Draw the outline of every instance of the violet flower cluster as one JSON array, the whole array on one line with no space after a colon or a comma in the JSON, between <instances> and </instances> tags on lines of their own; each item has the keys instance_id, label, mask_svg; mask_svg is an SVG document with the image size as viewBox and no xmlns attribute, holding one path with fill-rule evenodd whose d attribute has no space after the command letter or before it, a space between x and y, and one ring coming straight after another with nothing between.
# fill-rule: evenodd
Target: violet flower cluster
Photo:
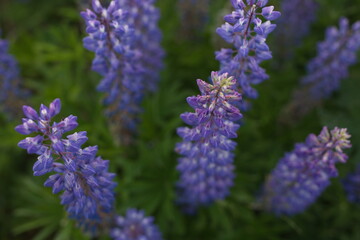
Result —
<instances>
[{"instance_id":1,"label":"violet flower cluster","mask_svg":"<svg viewBox=\"0 0 360 240\"><path fill-rule=\"evenodd\" d=\"M258 94L252 85L260 83L269 78L264 69L259 64L265 60L271 59L272 55L266 42L267 35L275 29L276 25L270 22L276 19L280 16L280 12L274 10L274 6L266 6L268 0L246 0L246 4L243 0L231 0L232 4L235 9L232 13L224 17L226 23L217 29L217 33L228 43L233 44L233 48L224 48L216 53L216 58L220 63L221 67L219 73L227 73L232 76L237 80L238 84L242 91L245 100L258 98ZM249 107L249 101L243 101L240 108L246 111ZM266 21L264 21L259 17L262 16Z\"/></svg>"},{"instance_id":2,"label":"violet flower cluster","mask_svg":"<svg viewBox=\"0 0 360 240\"><path fill-rule=\"evenodd\" d=\"M181 114L182 120L193 128L181 127L177 129L178 135L183 138L183 142L176 144L176 152L184 156L178 159L178 164L177 169L180 173L180 179L177 184L178 196L177 202L182 206L184 211L188 213L192 213L201 205L207 205L224 198L229 194L229 188L233 185L234 173L233 174L234 167L233 162L234 154L232 153L237 143L229 139L237 137L236 131L240 126L234 122L239 120L242 116L238 108L233 105L241 100L241 95L234 89L236 85L236 80L232 77L228 77L227 73L220 75L216 72L212 72L211 76L213 84L207 83L199 79L197 81L201 94L197 96L188 97L187 101L190 106L195 109L194 113L188 112Z\"/></svg>"},{"instance_id":3,"label":"violet flower cluster","mask_svg":"<svg viewBox=\"0 0 360 240\"><path fill-rule=\"evenodd\" d=\"M281 8L282 16L279 20L278 24L279 28L279 38L276 44L280 44L280 50L285 45L290 45L289 47L293 48L295 44L299 44L302 38L308 34L310 29L311 24L315 21L316 17L316 12L318 8L318 3L314 0L286 0L281 2Z\"/></svg>"},{"instance_id":4,"label":"violet flower cluster","mask_svg":"<svg viewBox=\"0 0 360 240\"><path fill-rule=\"evenodd\" d=\"M355 172L348 174L345 179L343 179L342 183L348 199L350 202L357 203L359 204L360 202L360 164L359 164L356 169Z\"/></svg>"},{"instance_id":5,"label":"violet flower cluster","mask_svg":"<svg viewBox=\"0 0 360 240\"><path fill-rule=\"evenodd\" d=\"M276 167L267 178L260 201L262 208L278 215L293 215L302 212L311 204L312 204L330 183L330 178L337 177L338 173L335 164L339 162L345 163L348 157L342 150L351 147L349 140L350 136L347 132L347 129L340 129L336 127L330 131L325 126L319 135L310 134L304 143L297 143L293 151L288 153L281 159Z\"/></svg>"},{"instance_id":6,"label":"violet flower cluster","mask_svg":"<svg viewBox=\"0 0 360 240\"><path fill-rule=\"evenodd\" d=\"M340 81L348 76L348 67L357 61L357 56L356 54L360 47L360 20L351 26L346 18L341 18L339 22L339 28L333 27L328 28L326 32L326 39L322 42L318 44L317 56L308 63L307 67L308 75L301 80L302 85L309 88L310 96L315 100L320 100L325 98L332 94L340 85Z\"/></svg>"},{"instance_id":7,"label":"violet flower cluster","mask_svg":"<svg viewBox=\"0 0 360 240\"><path fill-rule=\"evenodd\" d=\"M158 228L154 223L153 217L145 217L144 212L140 210L132 209L128 209L126 213L125 217L119 216L116 219L115 227L111 231L110 236L111 234L112 239L117 240L162 240L162 236Z\"/></svg>"},{"instance_id":8,"label":"violet flower cluster","mask_svg":"<svg viewBox=\"0 0 360 240\"><path fill-rule=\"evenodd\" d=\"M26 93L20 88L19 83L20 77L18 64L16 60L9 52L9 45L7 40L0 39L0 107L4 112L10 113L14 111L14 106L15 102L24 97Z\"/></svg>"},{"instance_id":9,"label":"violet flower cluster","mask_svg":"<svg viewBox=\"0 0 360 240\"><path fill-rule=\"evenodd\" d=\"M138 120L138 115L141 111L140 104L146 92L155 90L159 79L159 72L162 67L162 60L164 53L160 45L161 33L157 26L157 22L159 17L159 11L154 6L154 0L112 0L107 8L103 7L98 0L92 0L92 10L89 9L81 14L85 21L87 26L86 31L89 35L83 39L85 48L95 53L95 57L92 64L92 69L102 75L102 80L98 86L98 90L107 93L103 102L107 107L106 113L115 132L122 142L128 142L136 128Z\"/></svg>"},{"instance_id":10,"label":"violet flower cluster","mask_svg":"<svg viewBox=\"0 0 360 240\"><path fill-rule=\"evenodd\" d=\"M47 187L51 187L54 194L61 192L61 204L64 205L70 217L76 220L80 227L86 231L95 234L100 230L104 230L113 217L114 189L116 185L113 181L115 174L108 172L109 162L96 155L98 150L97 146L81 147L88 140L86 131L72 133L64 137L64 133L74 130L78 125L76 116L71 115L58 122L52 122L52 118L56 116L60 111L61 107L61 103L59 99L55 99L49 106L41 105L39 113L29 106L24 106L23 109L25 116L22 120L23 123L14 129L21 134L27 135L35 133L36 137L28 137L19 142L18 146L26 150L30 154L37 154L39 156L33 167L34 175L39 176L50 172L51 174L44 184Z\"/></svg>"}]
</instances>

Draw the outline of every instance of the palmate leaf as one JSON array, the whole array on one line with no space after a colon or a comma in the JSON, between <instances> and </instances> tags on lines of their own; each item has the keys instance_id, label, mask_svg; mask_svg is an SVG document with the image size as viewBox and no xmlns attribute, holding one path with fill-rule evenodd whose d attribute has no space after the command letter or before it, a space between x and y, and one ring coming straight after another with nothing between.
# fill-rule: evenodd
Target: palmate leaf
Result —
<instances>
[{"instance_id":1,"label":"palmate leaf","mask_svg":"<svg viewBox=\"0 0 360 240\"><path fill-rule=\"evenodd\" d=\"M54 239L58 240L77 239L88 239L77 229L76 229L74 221L68 219L65 211L60 203L59 197L51 193L51 190L42 186L41 180L36 178L24 177L18 181L17 186L14 191L14 195L16 196L14 205L15 205L14 215L16 219L12 230L13 234L21 239L25 236L31 235L33 240L37 240Z\"/></svg>"}]
</instances>

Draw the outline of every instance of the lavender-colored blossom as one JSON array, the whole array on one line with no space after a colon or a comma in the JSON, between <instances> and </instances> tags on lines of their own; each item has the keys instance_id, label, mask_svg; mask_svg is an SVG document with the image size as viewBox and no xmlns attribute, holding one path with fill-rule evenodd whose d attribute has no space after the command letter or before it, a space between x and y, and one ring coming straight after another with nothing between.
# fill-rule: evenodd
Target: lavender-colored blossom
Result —
<instances>
[{"instance_id":1,"label":"lavender-colored blossom","mask_svg":"<svg viewBox=\"0 0 360 240\"><path fill-rule=\"evenodd\" d=\"M153 217L145 217L144 212L140 210L132 209L128 209L125 217L119 215L116 219L115 227L111 231L110 236L115 240L161 240L162 238L161 234L158 229L157 225L154 225L154 221Z\"/></svg>"},{"instance_id":2,"label":"lavender-colored blossom","mask_svg":"<svg viewBox=\"0 0 360 240\"><path fill-rule=\"evenodd\" d=\"M229 188L233 185L234 171L233 161L234 155L231 151L235 149L236 143L229 138L237 138L236 132L240 125L233 122L239 120L242 116L239 109L232 105L241 100L241 95L234 88L236 84L236 80L232 77L228 77L227 73L220 75L216 72L212 72L212 79L213 85L205 82L199 79L197 81L201 94L197 96L188 97L187 101L190 106L195 109L194 113L188 112L181 114L182 120L193 128L181 127L177 129L177 133L183 138L183 142L177 144L176 151L184 157L178 158L178 164L177 169L180 173L180 179L177 185L178 191L178 202L183 208L185 212L193 213L199 205L207 205L217 200L225 198L229 193Z\"/></svg>"},{"instance_id":3,"label":"lavender-colored blossom","mask_svg":"<svg viewBox=\"0 0 360 240\"><path fill-rule=\"evenodd\" d=\"M345 190L347 197L350 202L357 203L359 204L360 202L360 164L359 164L356 169L354 173L352 173L348 174L344 180L341 182L343 182L343 186Z\"/></svg>"},{"instance_id":4,"label":"lavender-colored blossom","mask_svg":"<svg viewBox=\"0 0 360 240\"><path fill-rule=\"evenodd\" d=\"M16 60L9 52L9 45L7 40L0 39L0 108L5 112L11 115L15 114L14 112L18 105L19 100L27 94L20 88L19 83L20 77L18 64Z\"/></svg>"},{"instance_id":5,"label":"lavender-colored blossom","mask_svg":"<svg viewBox=\"0 0 360 240\"><path fill-rule=\"evenodd\" d=\"M25 135L32 134L38 134L34 137L28 137L19 142L18 146L26 150L30 154L37 154L39 156L33 167L34 175L39 176L47 173L51 173L44 185L52 188L54 194L61 192L61 202L65 207L70 217L75 219L84 230L95 234L99 230L103 230L113 218L114 188L116 185L113 181L115 174L108 172L109 162L97 156L97 146L81 147L88 140L86 131L72 133L64 137L65 133L73 130L78 126L77 117L71 115L58 122L52 122L52 118L60 112L61 107L61 103L59 99L55 99L49 106L41 105L39 113L29 106L24 106L23 109L25 116L22 120L23 123L15 128L17 132Z\"/></svg>"},{"instance_id":6,"label":"lavender-colored blossom","mask_svg":"<svg viewBox=\"0 0 360 240\"><path fill-rule=\"evenodd\" d=\"M157 26L157 22L159 17L159 11L154 6L154 0L112 0L107 8L102 6L98 0L92 0L92 10L89 9L81 14L85 21L87 26L86 31L89 35L83 39L85 48L96 54L92 64L92 69L102 75L102 80L98 86L98 90L107 93L103 102L107 107L107 114L117 136L122 139L122 143L128 142L136 128L138 120L138 115L141 111L140 104L146 92L155 90L159 79L159 72L162 66L163 51L160 45L161 33Z\"/></svg>"},{"instance_id":7,"label":"lavender-colored blossom","mask_svg":"<svg viewBox=\"0 0 360 240\"><path fill-rule=\"evenodd\" d=\"M340 87L340 81L348 76L348 67L357 61L357 56L356 54L360 47L360 20L351 26L346 18L341 18L339 22L339 28L333 27L329 27L326 32L326 39L322 42L318 44L317 56L308 63L307 67L308 75L301 80L302 85L309 89L311 97L315 100L320 100L326 98Z\"/></svg>"},{"instance_id":8,"label":"lavender-colored blossom","mask_svg":"<svg viewBox=\"0 0 360 240\"><path fill-rule=\"evenodd\" d=\"M288 45L290 45L289 48L293 48L295 44L299 44L304 36L308 34L311 25L316 18L316 12L318 8L318 3L314 0L285 0L281 2L281 8L282 16L279 20L278 25L278 38L276 44L280 46L279 51L281 51L281 47Z\"/></svg>"},{"instance_id":9,"label":"lavender-colored blossom","mask_svg":"<svg viewBox=\"0 0 360 240\"><path fill-rule=\"evenodd\" d=\"M268 0L247 0L246 3L242 0L231 0L232 4L235 9L232 13L224 17L226 23L217 29L217 33L228 43L233 44L233 48L224 48L216 53L216 58L220 63L221 67L219 73L227 73L236 79L245 99L249 98L254 99L259 95L252 85L261 83L269 77L259 65L263 61L273 57L266 42L267 35L275 29L276 25L270 22L276 19L280 16L280 12L274 10L274 6L266 6ZM247 110L249 106L248 100L241 103L242 110ZM263 21L260 16L266 21Z\"/></svg>"},{"instance_id":10,"label":"lavender-colored blossom","mask_svg":"<svg viewBox=\"0 0 360 240\"><path fill-rule=\"evenodd\" d=\"M351 147L349 139L350 137L346 129L340 129L336 127L330 131L324 126L319 136L312 134L309 135L304 143L299 143L295 145L295 149L291 152L286 154L279 162L275 169L271 173L268 177L264 187L260 202L262 208L278 215L293 215L302 212L317 199L324 190L330 183L330 178L337 177L338 173L335 164L339 162L345 163L348 157L342 150Z\"/></svg>"}]
</instances>

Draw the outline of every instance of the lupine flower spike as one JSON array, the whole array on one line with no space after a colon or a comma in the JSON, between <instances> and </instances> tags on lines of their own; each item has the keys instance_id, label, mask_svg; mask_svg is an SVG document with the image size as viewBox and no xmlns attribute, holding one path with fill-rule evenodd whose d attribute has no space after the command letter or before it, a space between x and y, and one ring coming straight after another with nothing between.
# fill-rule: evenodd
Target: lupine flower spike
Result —
<instances>
[{"instance_id":1,"label":"lupine flower spike","mask_svg":"<svg viewBox=\"0 0 360 240\"><path fill-rule=\"evenodd\" d=\"M316 18L316 13L318 9L318 3L314 0L287 0L281 2L281 8L282 16L278 22L278 29L276 32L277 36L276 41L277 52L280 54L284 52L284 48L286 46L285 53L290 54L289 49L291 52L294 48L294 45L298 45L301 41L303 37L307 35L309 32L310 27Z\"/></svg>"},{"instance_id":2,"label":"lupine flower spike","mask_svg":"<svg viewBox=\"0 0 360 240\"><path fill-rule=\"evenodd\" d=\"M182 120L193 128L181 127L177 129L177 133L183 138L183 142L177 144L176 151L184 157L178 158L178 163L177 170L180 171L180 179L177 185L178 191L178 203L182 206L184 211L188 213L193 213L200 205L207 205L217 200L224 199L229 193L229 188L233 185L234 171L233 161L234 155L232 152L237 144L229 139L237 137L236 131L240 126L235 121L239 120L242 116L238 108L233 105L241 100L241 95L234 88L236 85L236 81L233 77L229 77L227 73L220 75L216 72L212 72L211 76L213 84L207 83L201 80L197 80L201 95L186 98L188 103L195 110L194 114L189 112L181 114Z\"/></svg>"},{"instance_id":3,"label":"lupine flower spike","mask_svg":"<svg viewBox=\"0 0 360 240\"><path fill-rule=\"evenodd\" d=\"M360 21L356 22L350 27L347 18L341 18L339 22L339 28L333 27L329 27L326 32L326 39L322 42L318 44L317 56L308 63L307 68L308 75L301 79L301 86L295 91L291 102L284 108L282 116L284 118L292 118L291 122L301 118L317 106L320 105L323 100L327 98L340 87L341 80L348 76L348 67L357 62L357 52L360 47Z\"/></svg>"},{"instance_id":4,"label":"lupine flower spike","mask_svg":"<svg viewBox=\"0 0 360 240\"><path fill-rule=\"evenodd\" d=\"M28 94L20 88L19 84L20 79L18 63L14 57L8 53L9 49L8 41L0 39L0 109L11 117L16 114L16 109L18 109L20 105L20 100L24 98Z\"/></svg>"},{"instance_id":5,"label":"lupine flower spike","mask_svg":"<svg viewBox=\"0 0 360 240\"><path fill-rule=\"evenodd\" d=\"M343 186L345 190L347 197L349 201L355 203L360 204L360 164L359 164L356 169L354 173L349 173L343 181Z\"/></svg>"},{"instance_id":6,"label":"lupine flower spike","mask_svg":"<svg viewBox=\"0 0 360 240\"><path fill-rule=\"evenodd\" d=\"M15 128L17 132L25 135L34 134L38 134L33 137L28 137L19 142L18 146L26 150L30 154L35 154L39 155L38 159L33 166L34 175L39 176L47 173L51 173L44 185L52 188L54 194L61 192L61 202L65 207L70 217L76 220L79 225L86 231L95 234L100 230L107 226L113 217L114 189L116 185L113 181L115 174L108 172L109 162L96 155L97 151L97 146L81 147L88 139L85 131L73 133L64 137L65 133L73 130L78 126L77 117L71 115L58 122L52 122L52 118L56 116L60 111L61 107L61 103L59 99L55 99L49 106L41 105L39 113L29 106L24 106L23 109L25 116L23 123Z\"/></svg>"},{"instance_id":7,"label":"lupine flower spike","mask_svg":"<svg viewBox=\"0 0 360 240\"><path fill-rule=\"evenodd\" d=\"M330 178L338 177L338 172L335 165L337 163L345 163L348 157L342 150L351 147L349 139L350 137L346 129L340 129L336 127L330 131L324 126L319 136L312 134L309 135L304 143L299 143L295 145L295 149L291 153L286 153L275 168L268 177L265 183L262 195L260 200L262 208L277 215L293 215L302 212L315 201L330 183Z\"/></svg>"},{"instance_id":8,"label":"lupine flower spike","mask_svg":"<svg viewBox=\"0 0 360 240\"><path fill-rule=\"evenodd\" d=\"M160 46L161 33L157 26L159 15L158 10L153 6L154 0L112 0L107 8L103 7L98 0L92 0L92 10L89 9L81 14L85 21L87 26L86 31L89 35L83 39L85 48L96 54L92 64L92 69L104 77L98 86L98 90L107 93L103 102L107 107L106 114L110 121L113 131L120 142L124 144L129 143L136 128L138 120L138 115L141 111L140 104L146 92L155 90L159 79L159 72L162 66L162 58L164 54Z\"/></svg>"},{"instance_id":9,"label":"lupine flower spike","mask_svg":"<svg viewBox=\"0 0 360 240\"><path fill-rule=\"evenodd\" d=\"M231 0L232 4L235 9L232 13L224 17L226 23L217 29L217 33L227 42L233 44L233 48L224 48L216 53L216 58L220 63L221 67L219 73L227 73L232 76L237 80L238 86L241 90L245 101L241 102L241 109L246 111L249 107L248 98L253 99L257 98L259 93L251 86L260 83L269 78L264 69L259 66L260 62L273 58L266 42L267 35L275 29L276 25L270 22L280 17L280 12L274 10L274 6L266 6L268 0L247 0L246 3L242 0ZM266 20L264 23L260 17Z\"/></svg>"},{"instance_id":10,"label":"lupine flower spike","mask_svg":"<svg viewBox=\"0 0 360 240\"><path fill-rule=\"evenodd\" d=\"M153 222L154 221L153 217L145 217L144 212L140 210L132 209L128 209L125 217L119 216L116 219L115 227L111 231L111 237L115 240L161 240L162 238L161 234L158 229Z\"/></svg>"},{"instance_id":11,"label":"lupine flower spike","mask_svg":"<svg viewBox=\"0 0 360 240\"><path fill-rule=\"evenodd\" d=\"M310 94L313 99L323 99L329 96L340 86L340 81L348 76L348 67L356 62L357 58L356 54L360 47L360 20L349 27L349 21L345 18L341 18L339 22L339 28L333 27L328 28L326 32L326 40L318 44L318 55L307 64L308 75L301 80L302 85L310 86Z\"/></svg>"}]
</instances>

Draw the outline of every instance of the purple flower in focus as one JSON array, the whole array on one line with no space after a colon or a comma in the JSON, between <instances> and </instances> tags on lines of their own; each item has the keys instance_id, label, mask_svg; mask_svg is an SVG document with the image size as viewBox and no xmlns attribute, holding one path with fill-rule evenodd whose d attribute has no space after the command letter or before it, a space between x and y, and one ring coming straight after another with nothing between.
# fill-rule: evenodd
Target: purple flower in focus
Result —
<instances>
[{"instance_id":1,"label":"purple flower in focus","mask_svg":"<svg viewBox=\"0 0 360 240\"><path fill-rule=\"evenodd\" d=\"M268 0L247 0L246 3L242 0L231 0L232 4L235 9L232 13L224 17L226 23L217 29L217 33L226 41L232 44L234 48L224 48L216 53L216 58L220 63L221 67L219 73L227 73L235 78L242 92L245 99L249 98L254 99L259 95L252 85L261 83L269 77L259 65L263 61L273 58L266 42L267 35L275 29L276 25L270 22L280 17L280 12L274 10L274 6L265 6ZM250 107L248 101L245 101L240 104L242 110L246 110ZM263 21L260 16L266 21Z\"/></svg>"},{"instance_id":2,"label":"purple flower in focus","mask_svg":"<svg viewBox=\"0 0 360 240\"><path fill-rule=\"evenodd\" d=\"M227 73L220 75L216 72L212 72L212 84L207 83L199 79L197 83L200 89L201 95L186 98L188 103L196 111L193 113L189 112L181 114L182 120L193 128L181 127L177 129L177 133L183 138L183 142L177 144L176 151L184 157L178 158L178 164L177 169L180 173L180 179L177 184L178 196L177 202L182 206L184 211L190 213L194 212L199 205L207 205L217 200L225 198L229 193L229 189L233 184L234 173L233 172L234 167L233 162L234 155L232 152L237 144L229 138L237 138L236 132L239 126L235 121L239 120L242 116L238 108L233 105L241 100L241 95L234 88L236 84L236 80L232 77L228 77Z\"/></svg>"},{"instance_id":3,"label":"purple flower in focus","mask_svg":"<svg viewBox=\"0 0 360 240\"><path fill-rule=\"evenodd\" d=\"M159 12L154 6L154 0L112 0L107 8L102 6L99 0L92 0L92 10L89 9L81 14L85 21L87 26L86 31L89 35L83 39L84 48L96 53L92 65L92 69L102 75L102 80L98 86L99 91L106 92L106 96L103 102L107 107L106 115L108 116L115 135L120 138L122 143L129 143L136 128L138 121L138 116L141 111L140 105L145 93L156 89L159 78L159 72L162 67L162 60L164 53L160 45L161 37L161 32L157 26L157 22L159 17Z\"/></svg>"},{"instance_id":4,"label":"purple flower in focus","mask_svg":"<svg viewBox=\"0 0 360 240\"><path fill-rule=\"evenodd\" d=\"M351 147L349 139L350 137L346 129L335 128L329 132L328 127L324 127L319 136L312 134L309 135L304 143L299 143L295 145L295 149L291 152L286 154L271 173L266 180L260 201L262 208L278 215L293 215L302 212L317 199L324 190L330 183L330 178L337 177L338 173L335 164L339 162L345 163L348 157L342 150Z\"/></svg>"},{"instance_id":5,"label":"purple flower in focus","mask_svg":"<svg viewBox=\"0 0 360 240\"><path fill-rule=\"evenodd\" d=\"M161 234L158 229L157 225L154 225L154 221L153 217L145 217L144 212L140 210L132 209L128 209L125 217L119 216L116 219L115 227L111 231L110 236L111 234L112 239L117 240L161 240L162 238Z\"/></svg>"},{"instance_id":6,"label":"purple flower in focus","mask_svg":"<svg viewBox=\"0 0 360 240\"><path fill-rule=\"evenodd\" d=\"M59 99L55 99L49 106L41 105L39 112L28 106L23 106L25 117L22 124L18 125L15 129L18 132L25 135L32 134L38 134L34 137L28 137L19 142L18 146L26 150L30 154L35 154L39 155L33 167L34 175L39 176L50 172L51 174L44 184L47 187L52 187L54 194L61 192L61 204L65 205L67 211L70 217L76 220L80 226L86 231L96 234L100 230L104 230L113 217L114 189L116 185L113 181L115 174L108 172L109 165L109 161L104 160L97 156L97 146L93 146L82 148L82 145L88 140L86 131L71 134L64 137L64 133L74 130L78 125L76 117L71 115L58 122L52 122L52 118L60 112L61 107L61 103Z\"/></svg>"}]
</instances>

